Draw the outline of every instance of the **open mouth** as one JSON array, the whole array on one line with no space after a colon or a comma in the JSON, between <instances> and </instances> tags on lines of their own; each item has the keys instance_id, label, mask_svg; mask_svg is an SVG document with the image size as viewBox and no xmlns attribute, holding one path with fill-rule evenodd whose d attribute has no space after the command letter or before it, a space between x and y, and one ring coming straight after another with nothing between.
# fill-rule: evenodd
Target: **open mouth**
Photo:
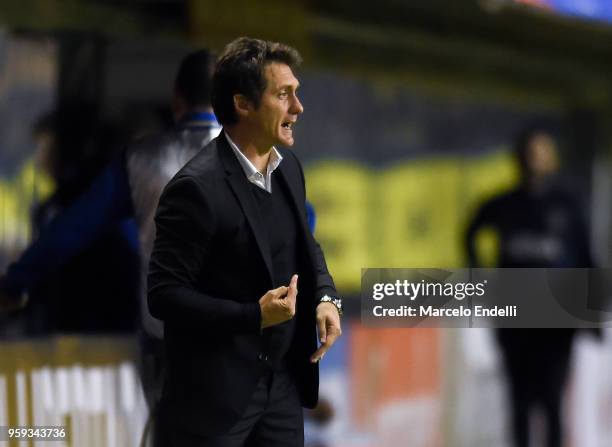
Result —
<instances>
[{"instance_id":1,"label":"open mouth","mask_svg":"<svg viewBox=\"0 0 612 447\"><path fill-rule=\"evenodd\" d=\"M292 130L294 123L292 122L286 122L282 124L283 129Z\"/></svg>"}]
</instances>

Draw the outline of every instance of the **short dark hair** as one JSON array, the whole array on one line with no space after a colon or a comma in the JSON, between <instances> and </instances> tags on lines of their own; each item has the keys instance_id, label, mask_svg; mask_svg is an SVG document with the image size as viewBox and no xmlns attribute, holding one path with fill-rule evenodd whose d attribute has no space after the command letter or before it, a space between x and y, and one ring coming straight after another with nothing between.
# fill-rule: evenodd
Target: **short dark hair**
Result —
<instances>
[{"instance_id":1,"label":"short dark hair","mask_svg":"<svg viewBox=\"0 0 612 447\"><path fill-rule=\"evenodd\" d=\"M287 65L293 70L301 64L302 58L296 49L284 44L245 37L240 37L227 45L217 60L213 76L213 84L212 103L215 114L219 122L224 125L238 122L233 100L234 94L242 94L258 108L260 103L262 94L266 87L264 70L267 65L273 62L279 62Z\"/></svg>"},{"instance_id":2,"label":"short dark hair","mask_svg":"<svg viewBox=\"0 0 612 447\"><path fill-rule=\"evenodd\" d=\"M176 76L174 86L176 91L184 100L189 107L206 106L211 106L211 101L212 75L214 68L215 57L208 51L203 49L191 53L184 57L181 62Z\"/></svg>"}]
</instances>

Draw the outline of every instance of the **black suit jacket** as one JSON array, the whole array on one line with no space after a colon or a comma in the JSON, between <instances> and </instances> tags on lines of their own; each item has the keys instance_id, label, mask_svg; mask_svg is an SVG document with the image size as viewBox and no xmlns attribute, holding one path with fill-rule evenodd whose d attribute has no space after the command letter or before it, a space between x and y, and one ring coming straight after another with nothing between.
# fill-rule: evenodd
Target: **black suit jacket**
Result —
<instances>
[{"instance_id":1,"label":"black suit jacket","mask_svg":"<svg viewBox=\"0 0 612 447\"><path fill-rule=\"evenodd\" d=\"M167 354L167 371L163 397L164 411L175 428L209 434L227 429L241 416L260 377L269 366L262 357L259 298L272 288L272 264L267 235L252 192L243 170L223 133L198 153L167 185L161 197L156 217L157 234L150 262L148 298L151 314L165 322L165 339ZM292 207L297 216L300 245L298 249L298 288L295 335L287 356L288 366L298 385L302 404L308 408L316 405L318 393L318 365L309 362L309 356L317 349L315 308L321 296L336 293L321 250L310 233L306 222L304 177L300 163L292 151L280 150L283 160L277 169L279 180L290 194Z\"/></svg>"}]
</instances>

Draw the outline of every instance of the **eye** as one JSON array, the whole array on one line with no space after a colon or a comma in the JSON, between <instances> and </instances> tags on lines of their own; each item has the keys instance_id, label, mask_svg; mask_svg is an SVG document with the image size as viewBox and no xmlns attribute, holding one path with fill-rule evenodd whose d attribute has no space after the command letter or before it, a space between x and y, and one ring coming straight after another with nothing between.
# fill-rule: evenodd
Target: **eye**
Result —
<instances>
[{"instance_id":1,"label":"eye","mask_svg":"<svg viewBox=\"0 0 612 447\"><path fill-rule=\"evenodd\" d=\"M279 96L280 99L284 99L288 97L288 92L285 90L281 90L283 91L280 91L278 96Z\"/></svg>"}]
</instances>

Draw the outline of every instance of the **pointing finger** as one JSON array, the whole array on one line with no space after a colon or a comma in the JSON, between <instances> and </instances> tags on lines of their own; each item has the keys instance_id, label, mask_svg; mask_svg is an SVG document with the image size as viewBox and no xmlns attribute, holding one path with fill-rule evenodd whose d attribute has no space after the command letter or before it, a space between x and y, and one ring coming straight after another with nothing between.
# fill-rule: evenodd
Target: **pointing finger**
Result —
<instances>
[{"instance_id":1,"label":"pointing finger","mask_svg":"<svg viewBox=\"0 0 612 447\"><path fill-rule=\"evenodd\" d=\"M319 339L321 343L325 343L327 338L326 321L324 318L318 318L317 321L317 325L319 337Z\"/></svg>"},{"instance_id":2,"label":"pointing finger","mask_svg":"<svg viewBox=\"0 0 612 447\"><path fill-rule=\"evenodd\" d=\"M329 348L329 347L330 346L325 343L324 342L310 358L311 363L316 363L321 360L326 352Z\"/></svg>"}]
</instances>

